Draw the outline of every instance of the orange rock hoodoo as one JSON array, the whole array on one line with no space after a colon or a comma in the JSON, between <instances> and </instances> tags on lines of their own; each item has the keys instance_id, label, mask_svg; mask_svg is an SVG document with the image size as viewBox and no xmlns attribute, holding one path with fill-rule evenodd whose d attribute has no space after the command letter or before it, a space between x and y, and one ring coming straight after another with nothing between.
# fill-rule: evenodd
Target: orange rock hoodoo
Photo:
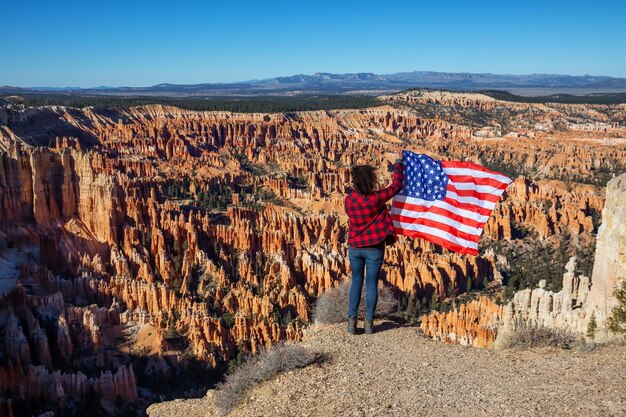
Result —
<instances>
[{"instance_id":1,"label":"orange rock hoodoo","mask_svg":"<svg viewBox=\"0 0 626 417\"><path fill-rule=\"evenodd\" d=\"M480 298L459 306L459 308L447 313L434 312L422 318L421 329L425 334L448 343L491 348L497 334L497 329L503 320L504 308L495 304L487 297Z\"/></svg>"},{"instance_id":2,"label":"orange rock hoodoo","mask_svg":"<svg viewBox=\"0 0 626 417\"><path fill-rule=\"evenodd\" d=\"M294 114L236 114L224 112L195 112L157 105L112 111L50 107L36 109L6 106L0 128L0 241L0 259L9 271L3 293L5 364L0 367L0 398L14 392L12 401L42 398L58 401L92 392L105 399L137 399L136 370L121 359L119 353L147 349L163 362L182 338L186 355L218 367L236 357L239 352L252 352L281 340L299 340L316 297L349 276L346 248L347 224L341 198L349 186L349 166L355 162L387 166L383 155L405 148L448 159L460 158L518 166L526 176L517 178L485 228L485 240L515 239L520 227L532 228L540 240L565 231L587 238L594 233L593 213L601 211L604 198L600 187L562 182L571 173L583 178L611 163L625 163L625 149L573 142L561 145L544 138L515 140L506 145L476 139L473 128L438 119L421 118L413 112L387 106L362 110L319 111ZM387 251L383 280L398 291L429 299L478 287L499 277L495 253L471 258L450 253L425 241L402 239ZM421 325L428 334L456 334L457 340L474 345L489 345L491 338L484 314L502 314L481 298L452 316L432 316ZM99 370L99 375L59 370L60 363Z\"/></svg>"}]
</instances>

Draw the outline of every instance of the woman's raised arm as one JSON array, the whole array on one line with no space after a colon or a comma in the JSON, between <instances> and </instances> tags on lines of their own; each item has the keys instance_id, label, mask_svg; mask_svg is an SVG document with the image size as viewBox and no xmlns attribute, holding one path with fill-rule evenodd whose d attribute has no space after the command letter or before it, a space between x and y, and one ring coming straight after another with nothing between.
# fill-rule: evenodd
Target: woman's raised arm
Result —
<instances>
[{"instance_id":1,"label":"woman's raised arm","mask_svg":"<svg viewBox=\"0 0 626 417\"><path fill-rule=\"evenodd\" d=\"M401 189L403 184L404 178L404 174L401 156L401 152L393 166L393 179L392 184L385 188L375 193L377 200L382 204L386 203L390 199L398 193Z\"/></svg>"}]
</instances>

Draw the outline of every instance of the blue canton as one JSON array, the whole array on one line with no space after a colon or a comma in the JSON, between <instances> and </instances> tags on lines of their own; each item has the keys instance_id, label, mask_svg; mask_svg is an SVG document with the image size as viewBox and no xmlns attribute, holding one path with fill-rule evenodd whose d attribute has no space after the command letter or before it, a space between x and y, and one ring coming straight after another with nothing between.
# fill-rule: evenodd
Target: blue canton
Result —
<instances>
[{"instance_id":1,"label":"blue canton","mask_svg":"<svg viewBox=\"0 0 626 417\"><path fill-rule=\"evenodd\" d=\"M437 161L424 154L418 154L408 151L403 151L403 164L405 176L402 189L399 194L431 201L444 199L446 194L446 190L449 179L443 171L441 161Z\"/></svg>"}]
</instances>

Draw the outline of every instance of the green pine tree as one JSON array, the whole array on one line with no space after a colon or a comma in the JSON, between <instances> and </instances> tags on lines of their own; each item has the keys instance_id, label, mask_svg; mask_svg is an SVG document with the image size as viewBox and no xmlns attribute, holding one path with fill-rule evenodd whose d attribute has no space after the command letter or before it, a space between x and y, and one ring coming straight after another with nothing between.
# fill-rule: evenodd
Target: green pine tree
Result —
<instances>
[{"instance_id":1,"label":"green pine tree","mask_svg":"<svg viewBox=\"0 0 626 417\"><path fill-rule=\"evenodd\" d=\"M587 329L587 334L586 332L587 337L594 341L595 338L595 334L597 327L597 323L596 318L594 313L592 313Z\"/></svg>"},{"instance_id":2,"label":"green pine tree","mask_svg":"<svg viewBox=\"0 0 626 417\"><path fill-rule=\"evenodd\" d=\"M614 294L619 304L612 308L611 316L608 319L607 323L610 330L615 333L626 333L626 280L623 280L620 286L615 290Z\"/></svg>"},{"instance_id":3,"label":"green pine tree","mask_svg":"<svg viewBox=\"0 0 626 417\"><path fill-rule=\"evenodd\" d=\"M419 298L417 298L416 297L415 302L414 314L416 318L419 317L422 311L422 303L421 303Z\"/></svg>"},{"instance_id":4,"label":"green pine tree","mask_svg":"<svg viewBox=\"0 0 626 417\"><path fill-rule=\"evenodd\" d=\"M435 311L437 308L437 301L435 296L434 294L431 296L429 310L431 311Z\"/></svg>"},{"instance_id":5,"label":"green pine tree","mask_svg":"<svg viewBox=\"0 0 626 417\"><path fill-rule=\"evenodd\" d=\"M401 292L398 296L397 311L395 312L399 313L403 311L404 309L403 303L404 299L404 294L402 293Z\"/></svg>"},{"instance_id":6,"label":"green pine tree","mask_svg":"<svg viewBox=\"0 0 626 417\"><path fill-rule=\"evenodd\" d=\"M407 320L411 320L413 318L414 312L414 300L413 296L410 296L408 301L407 303L405 316Z\"/></svg>"},{"instance_id":7,"label":"green pine tree","mask_svg":"<svg viewBox=\"0 0 626 417\"><path fill-rule=\"evenodd\" d=\"M293 321L293 316L290 310L288 310L286 314L283 318L283 324L286 325L287 325Z\"/></svg>"}]
</instances>

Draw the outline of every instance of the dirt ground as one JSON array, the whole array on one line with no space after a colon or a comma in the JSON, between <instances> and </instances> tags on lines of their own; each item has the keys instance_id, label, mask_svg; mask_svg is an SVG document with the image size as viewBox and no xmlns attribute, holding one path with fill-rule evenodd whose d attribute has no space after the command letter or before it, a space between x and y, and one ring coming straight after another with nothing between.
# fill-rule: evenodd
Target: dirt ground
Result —
<instances>
[{"instance_id":1,"label":"dirt ground","mask_svg":"<svg viewBox=\"0 0 626 417\"><path fill-rule=\"evenodd\" d=\"M549 348L497 351L448 345L426 338L416 327L403 327L391 322L376 321L377 331L374 335L348 335L343 325L318 325L308 328L302 345L329 355L325 362L283 374L250 390L229 416L539 416L626 416L626 346L610 345L597 347L589 351ZM202 399L183 400L154 404L147 409L150 417L173 416L215 416L210 392Z\"/></svg>"}]
</instances>

